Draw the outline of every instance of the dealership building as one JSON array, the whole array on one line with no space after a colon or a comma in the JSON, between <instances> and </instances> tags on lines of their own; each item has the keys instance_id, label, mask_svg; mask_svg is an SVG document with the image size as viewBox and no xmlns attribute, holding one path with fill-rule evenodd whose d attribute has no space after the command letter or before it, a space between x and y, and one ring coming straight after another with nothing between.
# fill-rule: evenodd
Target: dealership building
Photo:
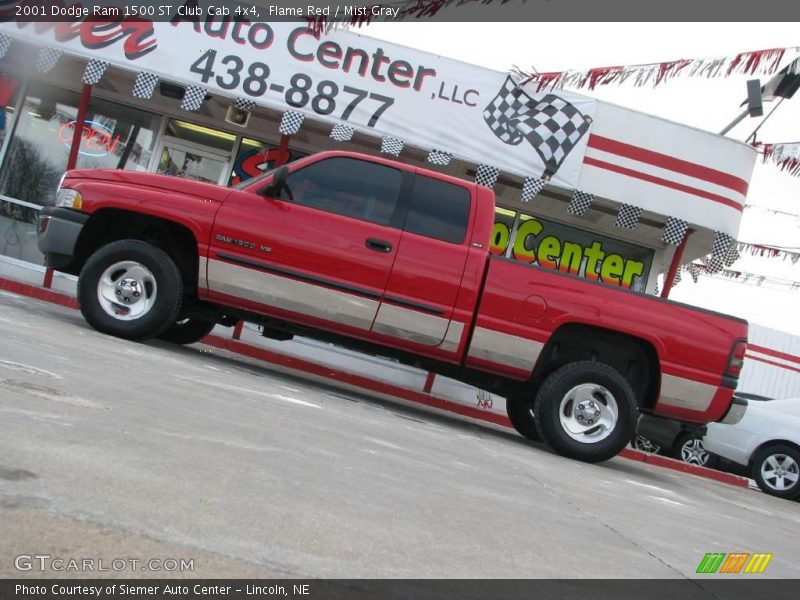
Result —
<instances>
[{"instance_id":1,"label":"dealership building","mask_svg":"<svg viewBox=\"0 0 800 600\"><path fill-rule=\"evenodd\" d=\"M656 292L658 275L701 256L721 268L737 235L755 152L742 143L563 90L521 85L507 74L426 53L347 30L317 32L300 22L250 22L207 16L176 16L172 21L0 23L0 137L0 256L20 269L43 264L36 245L35 224L40 207L52 203L59 180L67 166L147 171L227 185L238 183L276 166L317 151L339 149L381 155L493 187L498 202L491 252L639 292ZM308 244L325 245L324 231Z\"/></svg>"}]
</instances>

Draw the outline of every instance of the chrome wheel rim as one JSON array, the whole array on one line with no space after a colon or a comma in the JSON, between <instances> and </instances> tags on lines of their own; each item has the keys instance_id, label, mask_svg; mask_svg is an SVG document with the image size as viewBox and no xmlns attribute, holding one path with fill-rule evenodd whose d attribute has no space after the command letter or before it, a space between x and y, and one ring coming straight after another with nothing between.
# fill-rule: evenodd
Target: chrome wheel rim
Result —
<instances>
[{"instance_id":1,"label":"chrome wheel rim","mask_svg":"<svg viewBox=\"0 0 800 600\"><path fill-rule=\"evenodd\" d=\"M110 316L117 320L130 321L141 318L151 310L157 297L157 286L154 274L144 265L135 261L120 261L106 268L99 279L97 287L97 295L101 308Z\"/></svg>"},{"instance_id":2,"label":"chrome wheel rim","mask_svg":"<svg viewBox=\"0 0 800 600\"><path fill-rule=\"evenodd\" d=\"M772 454L765 459L761 466L761 477L768 487L776 491L782 492L791 488L796 485L800 476L800 468L797 463L791 456L784 454Z\"/></svg>"},{"instance_id":3,"label":"chrome wheel rim","mask_svg":"<svg viewBox=\"0 0 800 600\"><path fill-rule=\"evenodd\" d=\"M618 405L613 395L607 388L597 384L581 384L569 390L562 399L559 410L560 423L565 433L571 438L579 442L588 444L597 443L610 436L617 424L619 417Z\"/></svg>"},{"instance_id":4,"label":"chrome wheel rim","mask_svg":"<svg viewBox=\"0 0 800 600\"><path fill-rule=\"evenodd\" d=\"M656 445L652 441L645 437L640 435L636 435L634 439L634 447L639 450L644 452L651 453L656 453L660 451L660 446Z\"/></svg>"},{"instance_id":5,"label":"chrome wheel rim","mask_svg":"<svg viewBox=\"0 0 800 600\"><path fill-rule=\"evenodd\" d=\"M701 439L693 439L688 440L682 445L680 450L681 456L681 460L686 463L701 466L705 466L709 460L710 454L705 450Z\"/></svg>"}]
</instances>

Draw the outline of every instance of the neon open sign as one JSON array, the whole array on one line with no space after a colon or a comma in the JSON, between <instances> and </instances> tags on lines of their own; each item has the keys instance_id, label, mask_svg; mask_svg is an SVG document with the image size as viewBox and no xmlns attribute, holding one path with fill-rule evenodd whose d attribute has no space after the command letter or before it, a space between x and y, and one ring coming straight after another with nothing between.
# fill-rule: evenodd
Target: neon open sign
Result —
<instances>
[{"instance_id":1,"label":"neon open sign","mask_svg":"<svg viewBox=\"0 0 800 600\"><path fill-rule=\"evenodd\" d=\"M93 157L98 157L105 156L114 152L121 139L120 134L114 135L113 131L100 123L92 121L85 121L81 135L81 141L79 151L80 154ZM66 147L71 147L74 131L77 121L73 120L62 124L57 133L58 140L63 142Z\"/></svg>"}]
</instances>

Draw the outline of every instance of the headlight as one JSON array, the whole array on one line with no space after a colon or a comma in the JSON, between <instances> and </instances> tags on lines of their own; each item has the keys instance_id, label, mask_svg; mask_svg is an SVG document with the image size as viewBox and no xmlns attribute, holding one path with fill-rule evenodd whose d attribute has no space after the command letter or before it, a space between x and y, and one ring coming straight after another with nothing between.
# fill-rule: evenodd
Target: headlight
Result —
<instances>
[{"instance_id":1,"label":"headlight","mask_svg":"<svg viewBox=\"0 0 800 600\"><path fill-rule=\"evenodd\" d=\"M58 190L56 197L55 206L70 208L78 210L82 210L82 199L81 194L76 190L67 188L63 188Z\"/></svg>"}]
</instances>

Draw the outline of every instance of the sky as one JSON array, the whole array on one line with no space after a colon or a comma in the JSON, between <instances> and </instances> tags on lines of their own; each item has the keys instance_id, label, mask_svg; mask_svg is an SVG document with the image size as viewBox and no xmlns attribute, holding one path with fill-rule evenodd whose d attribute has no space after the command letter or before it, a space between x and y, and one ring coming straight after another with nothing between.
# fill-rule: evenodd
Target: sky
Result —
<instances>
[{"instance_id":1,"label":"sky","mask_svg":"<svg viewBox=\"0 0 800 600\"><path fill-rule=\"evenodd\" d=\"M744 51L783 47L798 47L785 55L781 67L800 54L800 27L795 23L441 23L407 21L396 23L373 23L355 32L505 72L515 66L529 72L533 66L539 72L658 62L687 58L731 56ZM741 102L746 98L746 82L750 75L734 75L726 79L684 78L653 86L635 87L629 84L576 90L583 94L713 132L719 132L739 114ZM687 275L673 289L669 298L746 318L749 322L800 335L800 290L791 291L764 285L760 287L738 281L702 276L696 285ZM745 209L739 235L739 241L800 250L800 218L770 213L769 209L800 216L800 177L791 177L772 164L764 164L758 159L750 185L747 202L757 207ZM765 143L800 142L800 91L794 99L784 101L758 131L758 140ZM800 282L800 261L796 264L777 258L744 256L731 269ZM731 138L745 140L764 118L747 118L727 134ZM764 103L764 114L768 114L776 104ZM764 83L770 76L759 75Z\"/></svg>"}]
</instances>

